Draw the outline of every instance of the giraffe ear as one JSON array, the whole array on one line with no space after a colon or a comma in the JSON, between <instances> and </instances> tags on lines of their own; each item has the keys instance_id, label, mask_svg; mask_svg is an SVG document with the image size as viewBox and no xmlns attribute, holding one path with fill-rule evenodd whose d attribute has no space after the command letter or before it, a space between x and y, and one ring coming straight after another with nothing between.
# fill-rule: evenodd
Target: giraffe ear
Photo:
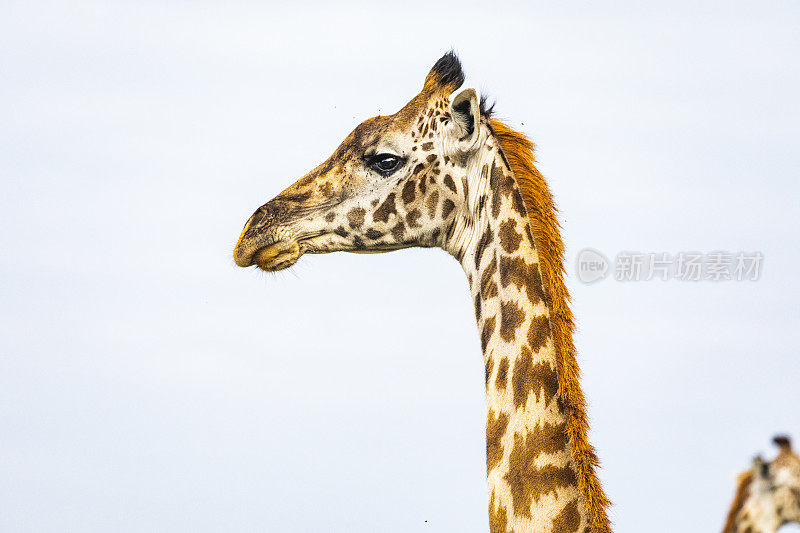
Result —
<instances>
[{"instance_id":1,"label":"giraffe ear","mask_svg":"<svg viewBox=\"0 0 800 533\"><path fill-rule=\"evenodd\" d=\"M452 118L451 129L452 140L460 151L465 152L469 152L474 148L480 132L480 105L475 89L469 88L461 91L452 97L450 105L450 113Z\"/></svg>"},{"instance_id":2,"label":"giraffe ear","mask_svg":"<svg viewBox=\"0 0 800 533\"><path fill-rule=\"evenodd\" d=\"M760 455L753 458L753 464L752 469L754 477L761 478L765 479L769 477L769 465L763 459Z\"/></svg>"}]
</instances>

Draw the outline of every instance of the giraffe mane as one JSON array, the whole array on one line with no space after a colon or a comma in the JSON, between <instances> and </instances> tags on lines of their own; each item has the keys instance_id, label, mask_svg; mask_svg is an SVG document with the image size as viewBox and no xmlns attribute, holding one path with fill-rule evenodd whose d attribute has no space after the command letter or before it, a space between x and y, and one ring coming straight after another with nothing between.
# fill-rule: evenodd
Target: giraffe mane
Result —
<instances>
[{"instance_id":1,"label":"giraffe mane","mask_svg":"<svg viewBox=\"0 0 800 533\"><path fill-rule=\"evenodd\" d=\"M494 119L488 119L489 124L513 173L523 198L530 221L546 293L557 358L558 389L567 415L567 431L578 480L578 486L585 499L593 532L611 532L610 523L605 509L610 503L598 479L594 469L599 463L597 456L587 437L589 427L584 396L579 383L580 371L576 358L576 350L573 342L574 324L572 312L569 306L570 298L564 279L564 247L560 234L560 225L557 219L557 211L551 194L543 177L535 166L534 145L526 136L513 130L507 125Z\"/></svg>"},{"instance_id":2,"label":"giraffe mane","mask_svg":"<svg viewBox=\"0 0 800 533\"><path fill-rule=\"evenodd\" d=\"M747 491L753 479L753 470L751 469L740 474L737 478L737 487L734 499L732 503L723 529L723 533L735 531L735 521L736 517L743 506L747 496Z\"/></svg>"}]
</instances>

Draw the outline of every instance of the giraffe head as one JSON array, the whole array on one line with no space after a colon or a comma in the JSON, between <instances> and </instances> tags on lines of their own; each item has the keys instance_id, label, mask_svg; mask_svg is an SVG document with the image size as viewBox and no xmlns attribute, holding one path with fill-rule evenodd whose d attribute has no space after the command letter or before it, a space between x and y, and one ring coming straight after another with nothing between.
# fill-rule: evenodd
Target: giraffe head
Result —
<instances>
[{"instance_id":1,"label":"giraffe head","mask_svg":"<svg viewBox=\"0 0 800 533\"><path fill-rule=\"evenodd\" d=\"M753 476L754 474L753 491L765 494L772 500L775 511L781 524L792 523L800 523L800 458L793 450L789 438L785 436L777 436L772 440L779 448L779 453L769 464L758 458L754 459Z\"/></svg>"},{"instance_id":2,"label":"giraffe head","mask_svg":"<svg viewBox=\"0 0 800 533\"><path fill-rule=\"evenodd\" d=\"M243 267L255 265L264 270L277 271L291 266L305 253L324 253L336 251L383 252L412 246L445 247L468 209L467 167L486 133L479 100L474 89L456 90L463 84L464 78L459 59L451 51L436 62L426 78L422 91L394 115L374 117L363 122L348 136L327 160L257 210L246 223L233 253L236 264Z\"/></svg>"},{"instance_id":3,"label":"giraffe head","mask_svg":"<svg viewBox=\"0 0 800 533\"><path fill-rule=\"evenodd\" d=\"M779 448L779 454L771 461L766 461L760 456L755 457L751 468L740 476L736 494L723 531L727 533L736 533L748 531L765 533L777 531L781 526L790 523L800 523L800 457L793 451L789 438L784 436L777 436L772 440Z\"/></svg>"}]
</instances>

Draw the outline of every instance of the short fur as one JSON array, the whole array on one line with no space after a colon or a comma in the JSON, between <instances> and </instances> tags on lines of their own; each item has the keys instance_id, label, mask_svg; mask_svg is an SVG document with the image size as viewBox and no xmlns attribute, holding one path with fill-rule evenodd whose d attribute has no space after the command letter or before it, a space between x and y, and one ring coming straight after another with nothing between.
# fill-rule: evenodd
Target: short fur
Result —
<instances>
[{"instance_id":1,"label":"short fur","mask_svg":"<svg viewBox=\"0 0 800 533\"><path fill-rule=\"evenodd\" d=\"M576 359L576 351L573 341L574 325L573 316L569 305L570 297L564 281L564 248L560 233L560 225L556 216L557 211L551 194L543 177L535 166L534 146L531 141L505 124L496 120L490 120L490 125L516 178L530 218L548 300L558 364L559 393L568 416L567 431L577 472L579 490L584 494L593 532L611 532L606 510L610 503L594 471L599 462L593 447L587 440L588 422L585 405L585 399L579 384L580 371Z\"/></svg>"}]
</instances>

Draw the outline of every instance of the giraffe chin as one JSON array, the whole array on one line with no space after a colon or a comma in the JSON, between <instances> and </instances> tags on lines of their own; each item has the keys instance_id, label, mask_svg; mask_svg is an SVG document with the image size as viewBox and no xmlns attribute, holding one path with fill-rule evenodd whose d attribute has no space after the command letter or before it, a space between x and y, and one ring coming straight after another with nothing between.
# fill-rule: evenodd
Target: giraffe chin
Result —
<instances>
[{"instance_id":1,"label":"giraffe chin","mask_svg":"<svg viewBox=\"0 0 800 533\"><path fill-rule=\"evenodd\" d=\"M279 271L291 267L299 259L302 254L299 244L296 242L287 243L281 242L262 248L255 252L253 259L253 263L260 269L269 272Z\"/></svg>"}]
</instances>

